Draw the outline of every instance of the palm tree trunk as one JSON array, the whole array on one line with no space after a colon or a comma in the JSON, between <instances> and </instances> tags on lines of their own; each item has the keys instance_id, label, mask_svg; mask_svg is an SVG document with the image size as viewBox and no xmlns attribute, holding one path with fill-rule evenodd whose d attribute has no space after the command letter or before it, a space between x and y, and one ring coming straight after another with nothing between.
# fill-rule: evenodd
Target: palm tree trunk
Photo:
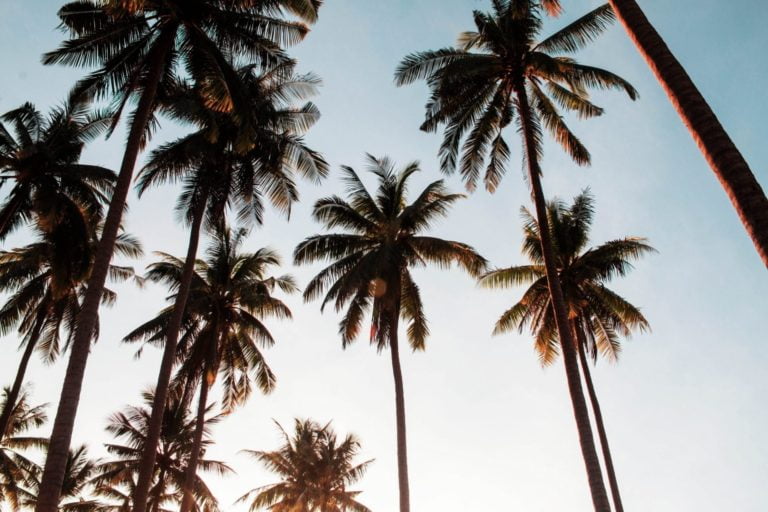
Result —
<instances>
[{"instance_id":1,"label":"palm tree trunk","mask_svg":"<svg viewBox=\"0 0 768 512\"><path fill-rule=\"evenodd\" d=\"M555 264L546 211L545 199L540 179L540 174L533 128L531 111L524 83L520 81L517 85L516 92L520 114L527 159L532 198L534 203L539 228L542 252L550 295L562 350L567 380L582 452L586 467L593 504L596 512L611 512L600 464L594 442L587 406L581 385L578 363L567 315L561 286Z\"/></svg>"},{"instance_id":2,"label":"palm tree trunk","mask_svg":"<svg viewBox=\"0 0 768 512\"><path fill-rule=\"evenodd\" d=\"M17 371L15 379L9 394L7 397L5 406L0 417L0 442L6 436L12 413L16 405L23 383L28 364L39 340L44 322L44 318L37 318L35 324L31 333Z\"/></svg>"},{"instance_id":3,"label":"palm tree trunk","mask_svg":"<svg viewBox=\"0 0 768 512\"><path fill-rule=\"evenodd\" d=\"M160 503L164 488L165 470L161 469L158 475L158 483L156 487L156 493L155 491L154 501L151 508L152 512L159 512Z\"/></svg>"},{"instance_id":4,"label":"palm tree trunk","mask_svg":"<svg viewBox=\"0 0 768 512\"><path fill-rule=\"evenodd\" d=\"M180 509L180 512L192 512L194 503L194 486L198 463L202 444L202 440L205 426L205 415L206 411L209 386L205 372L204 372L201 378L200 394L199 399L196 422L196 428L193 442L193 446L185 473L184 493Z\"/></svg>"},{"instance_id":5,"label":"palm tree trunk","mask_svg":"<svg viewBox=\"0 0 768 512\"><path fill-rule=\"evenodd\" d=\"M409 512L410 508L406 432L406 424L404 398L404 390L402 372L399 355L398 333L400 301L396 300L393 309L389 334L390 338L390 349L395 389L397 443L398 471L400 512ZM393 292L399 296L399 285Z\"/></svg>"},{"instance_id":6,"label":"palm tree trunk","mask_svg":"<svg viewBox=\"0 0 768 512\"><path fill-rule=\"evenodd\" d=\"M175 360L178 337L193 277L200 236L200 232L207 200L207 193L205 198L196 205L190 230L187 254L173 312L169 322L163 356L156 386L151 416L145 445L140 466L140 471L133 499L133 512L145 512L147 507L147 500L151 484L166 405L170 380Z\"/></svg>"},{"instance_id":7,"label":"palm tree trunk","mask_svg":"<svg viewBox=\"0 0 768 512\"><path fill-rule=\"evenodd\" d=\"M747 163L686 71L670 50L660 35L649 21L635 0L609 0L614 11L637 48L650 67L703 154L732 203L765 266L768 267L768 199Z\"/></svg>"},{"instance_id":8,"label":"palm tree trunk","mask_svg":"<svg viewBox=\"0 0 768 512\"><path fill-rule=\"evenodd\" d=\"M589 369L589 365L584 351L585 341L583 333L574 322L573 329L576 334L579 359L586 384L600 441L602 452L611 491L613 502L615 512L624 512L623 505L621 498L617 480L601 410Z\"/></svg>"},{"instance_id":9,"label":"palm tree trunk","mask_svg":"<svg viewBox=\"0 0 768 512\"><path fill-rule=\"evenodd\" d=\"M123 212L125 208L129 189L145 129L151 117L159 82L165 67L167 56L174 43L175 30L167 30L161 34L158 42L147 57L150 63L145 86L138 104L130 130L120 171L105 221L83 303L78 316L68 364L51 436L35 512L56 512L66 468L67 457L77 412L85 370L95 327L98 321L98 311Z\"/></svg>"}]
</instances>

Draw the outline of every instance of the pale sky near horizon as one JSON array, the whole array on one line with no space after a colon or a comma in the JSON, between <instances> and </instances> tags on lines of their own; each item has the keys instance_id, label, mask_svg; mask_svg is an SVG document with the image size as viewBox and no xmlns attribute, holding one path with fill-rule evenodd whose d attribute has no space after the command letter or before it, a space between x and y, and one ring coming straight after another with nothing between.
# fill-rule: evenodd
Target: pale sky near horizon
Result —
<instances>
[{"instance_id":1,"label":"pale sky near horizon","mask_svg":"<svg viewBox=\"0 0 768 512\"><path fill-rule=\"evenodd\" d=\"M593 100L608 110L602 118L571 125L594 154L591 168L575 168L558 148L548 144L543 164L546 194L568 199L589 185L597 201L592 243L630 235L645 236L659 252L640 261L630 275L612 286L644 311L654 330L626 341L619 365L600 362L594 372L626 510L664 512L768 511L768 444L765 440L768 351L765 324L768 313L768 276L726 197L652 75L618 25L577 58L609 69L632 81L642 96L634 103L617 93L596 93ZM412 509L417 512L484 510L551 512L592 510L561 362L542 370L527 335L490 336L493 322L522 292L480 290L459 271L417 270L431 329L426 352L404 355ZM290 52L300 60L300 69L321 75L324 85L315 101L324 115L306 140L329 159L333 174L320 188L301 182L302 202L294 208L290 222L270 213L263 228L253 230L245 249L269 245L284 255L283 269L304 284L320 266L293 268L289 256L299 240L320 230L309 216L315 198L341 192L337 169L344 163L362 170L365 152L390 156L400 164L419 159L423 170L412 190L440 177L436 156L441 136L418 131L428 93L423 84L397 89L392 82L393 69L406 53L452 45L460 31L472 28L472 8L488 8L488 0L328 0L311 35ZM285 298L295 314L292 322L268 321L278 344L265 352L279 382L272 396L254 395L247 405L217 425L210 457L228 461L238 474L226 479L208 478L224 510L243 511L232 503L248 489L273 482L275 478L237 451L275 448L281 442L272 418L289 428L295 416L331 421L340 433L353 432L362 440L361 459L377 459L358 486L361 501L376 512L395 512L397 504L393 386L388 354L378 354L363 338L343 352L336 330L339 316L293 296ZM645 0L640 3L716 111L763 186L768 187L768 147L765 136L768 31L763 30L768 8L763 1ZM128 404L138 404L141 390L154 384L160 353L150 348L138 362L132 357L136 347L119 345L121 337L163 307L164 289L151 285L142 290L120 285L117 306L102 313L102 336L91 352L74 441L92 443L94 455L104 455L99 445L110 440L104 428L107 416ZM0 77L0 112L30 100L44 111L58 103L83 70L41 66L40 54L57 46L64 37L56 28L58 0L1 0L0 39L5 72ZM441 236L470 243L496 266L522 264L519 207L530 204L516 144L513 160L497 195L480 191L456 205L451 215L434 229ZM176 191L164 187L132 201L125 225L142 240L148 256L134 265L141 270L156 249L182 255L187 240L172 211ZM29 374L36 402L50 402L49 415L54 416L65 359L49 367L35 360ZM117 133L110 141L93 143L83 161L118 168L124 136ZM19 356L15 335L0 341L0 381L11 382ZM545 34L600 3L594 0L567 0L563 19L546 22ZM174 139L184 131L172 127L160 131L153 143ZM451 189L462 190L458 177L446 178Z\"/></svg>"}]
</instances>

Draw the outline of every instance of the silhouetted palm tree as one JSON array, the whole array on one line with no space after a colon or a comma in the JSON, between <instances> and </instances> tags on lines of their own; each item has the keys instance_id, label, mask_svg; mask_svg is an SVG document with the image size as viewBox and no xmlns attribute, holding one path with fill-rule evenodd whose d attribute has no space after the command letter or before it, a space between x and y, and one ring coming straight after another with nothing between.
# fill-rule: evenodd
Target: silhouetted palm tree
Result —
<instances>
[{"instance_id":1,"label":"silhouetted palm tree","mask_svg":"<svg viewBox=\"0 0 768 512\"><path fill-rule=\"evenodd\" d=\"M592 197L586 191L576 197L570 207L557 200L547 203L548 224L555 251L556 264L582 369L590 398L603 453L616 512L623 512L622 503L601 411L590 373L586 352L596 359L598 352L613 362L617 359L620 348L619 336L629 336L633 330L647 330L648 322L638 309L606 286L612 278L623 276L631 267L631 261L653 250L642 238L627 238L610 241L599 246L587 249L594 211ZM521 331L527 327L535 337L535 347L543 364L551 364L558 354L559 341L542 259L539 226L531 214L523 208L524 234L523 252L532 263L491 271L480 278L480 285L491 288L503 288L530 284L520 301L506 311L496 323L494 334L504 333L516 328Z\"/></svg>"},{"instance_id":2,"label":"silhouetted palm tree","mask_svg":"<svg viewBox=\"0 0 768 512\"><path fill-rule=\"evenodd\" d=\"M354 170L348 167L342 167L349 199L334 196L319 200L314 207L313 216L328 228L342 227L346 232L311 236L301 243L294 252L294 263L301 264L324 260L332 263L311 280L305 289L304 298L309 302L325 293L321 309L332 302L338 312L347 306L347 311L339 326L344 347L358 335L368 309L372 312L371 341L380 350L390 347L395 387L400 505L401 512L409 511L409 492L403 381L399 357L398 328L401 315L408 321L407 334L412 350L423 350L428 332L419 290L411 275L410 268L433 264L443 268L455 264L472 275L477 275L485 269L486 261L468 245L421 234L437 219L447 215L451 205L464 196L448 193L441 180L427 186L411 204L407 203L408 179L419 170L417 163L411 163L397 173L389 158L378 159L368 155L370 170L378 179L379 185L375 197L370 194Z\"/></svg>"},{"instance_id":3,"label":"silhouetted palm tree","mask_svg":"<svg viewBox=\"0 0 768 512\"><path fill-rule=\"evenodd\" d=\"M91 489L91 480L99 461L89 458L86 445L83 445L70 450L67 459L66 469L57 510L61 512L100 512L102 504L98 501L87 497ZM38 507L37 489L39 485L35 481L30 497L23 501L26 507Z\"/></svg>"},{"instance_id":4,"label":"silhouetted palm tree","mask_svg":"<svg viewBox=\"0 0 768 512\"><path fill-rule=\"evenodd\" d=\"M249 0L147 0L138 2L126 0L79 0L65 5L59 12L63 27L73 35L60 48L45 55L44 63L99 67L77 85L73 94L96 98L111 97L115 106L115 123L131 98L138 97L136 108L131 116L126 148L81 313L79 317L51 438L51 446L46 463L38 512L55 512L74 424L89 350L97 319L100 300L138 154L156 124L152 114L157 106L158 91L163 92L175 79L179 68L203 89L208 106L219 111L247 111L247 105L240 100L236 73L230 63L241 59L269 65L288 59L279 46L298 42L309 31L303 23L286 21L281 15L287 10L308 21L315 21L321 0L267 0L256 2ZM148 479L137 484L136 512L143 512L149 485Z\"/></svg>"},{"instance_id":5,"label":"silhouetted palm tree","mask_svg":"<svg viewBox=\"0 0 768 512\"><path fill-rule=\"evenodd\" d=\"M497 188L512 152L504 138L504 130L515 123L522 138L523 151L537 220L546 225L545 197L541 182L542 124L578 165L590 162L589 152L565 124L558 107L586 118L602 114L603 110L586 99L589 88L612 88L624 91L632 98L637 97L634 88L623 79L605 70L580 64L567 55L580 49L599 35L614 18L609 5L599 7L551 36L539 41L541 3L533 0L494 0L492 13L474 12L474 19L477 29L460 35L458 47L412 54L403 60L396 73L397 84L406 84L425 78L432 92L422 129L432 131L445 123L446 129L440 153L443 171L452 172L458 167L469 189L473 189L483 169L486 188L491 191ZM594 505L597 512L610 512L610 507L590 426L588 411L579 379L578 360L571 338L567 315L556 273L553 251L546 228L541 238L542 250L561 340L568 383ZM556 8L558 2L548 1L544 7Z\"/></svg>"},{"instance_id":6,"label":"silhouetted palm tree","mask_svg":"<svg viewBox=\"0 0 768 512\"><path fill-rule=\"evenodd\" d=\"M282 478L281 482L253 489L241 497L238 502L251 501L250 511L265 509L275 512L371 512L368 508L355 500L360 493L347 488L361 479L372 460L359 463L354 462L360 448L360 443L354 435L347 435L341 443L328 424L321 426L313 421L296 419L295 432L291 438L278 423L285 442L277 451L244 451Z\"/></svg>"},{"instance_id":7,"label":"silhouetted palm tree","mask_svg":"<svg viewBox=\"0 0 768 512\"><path fill-rule=\"evenodd\" d=\"M201 448L209 391L220 376L223 389L223 407L227 413L247 400L255 384L263 392L268 393L274 388L275 379L258 346L271 346L275 340L261 320L266 317L291 318L290 310L282 301L271 295L276 286L288 293L297 289L291 276L268 277L269 268L280 265L279 255L269 249L261 249L253 253L244 253L239 250L248 232L242 228L236 231L225 229L218 233L208 251L206 260L198 260L189 293L177 352L180 365L175 381L183 387L182 394L185 403L198 387L199 391L194 442L187 466L181 512L189 512L193 504L193 484ZM165 284L174 292L178 291L185 261L160 252L161 261L150 266L145 278ZM170 305L154 318L127 335L125 341L143 341L163 344L174 306ZM175 301L175 293L169 299Z\"/></svg>"}]
</instances>

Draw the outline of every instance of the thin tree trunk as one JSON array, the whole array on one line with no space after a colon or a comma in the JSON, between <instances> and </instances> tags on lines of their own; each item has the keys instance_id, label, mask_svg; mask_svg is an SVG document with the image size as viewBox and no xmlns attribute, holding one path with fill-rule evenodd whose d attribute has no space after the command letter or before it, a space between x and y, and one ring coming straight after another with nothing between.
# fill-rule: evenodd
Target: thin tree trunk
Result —
<instances>
[{"instance_id":1,"label":"thin tree trunk","mask_svg":"<svg viewBox=\"0 0 768 512\"><path fill-rule=\"evenodd\" d=\"M618 18L665 91L732 203L765 266L768 267L768 199L743 156L739 151L690 77L645 15L635 0L609 0Z\"/></svg>"},{"instance_id":2,"label":"thin tree trunk","mask_svg":"<svg viewBox=\"0 0 768 512\"><path fill-rule=\"evenodd\" d=\"M540 234L541 246L549 290L562 349L565 370L582 452L586 468L593 504L596 512L610 512L610 506L594 441L586 402L581 385L577 358L566 311L564 298L555 264L547 217L545 200L540 178L540 171L532 126L531 112L524 84L519 82L516 91L522 126L532 195Z\"/></svg>"},{"instance_id":3,"label":"thin tree trunk","mask_svg":"<svg viewBox=\"0 0 768 512\"><path fill-rule=\"evenodd\" d=\"M2 441L6 436L12 414L19 396L29 362L39 340L44 322L44 318L37 318L36 320L20 362L13 385L7 398L5 406L0 417L0 441Z\"/></svg>"},{"instance_id":4,"label":"thin tree trunk","mask_svg":"<svg viewBox=\"0 0 768 512\"><path fill-rule=\"evenodd\" d=\"M406 423L404 399L404 388L399 353L398 334L400 301L396 298L393 310L389 334L390 338L390 349L395 389L397 442L398 470L400 512L409 512L410 508L406 432ZM399 285L393 292L399 296Z\"/></svg>"},{"instance_id":5,"label":"thin tree trunk","mask_svg":"<svg viewBox=\"0 0 768 512\"><path fill-rule=\"evenodd\" d=\"M611 491L613 502L615 512L622 512L624 511L617 480L601 410L589 369L589 365L584 350L585 341L583 333L574 322L573 329L576 334L578 353L591 404L600 442L607 475Z\"/></svg>"},{"instance_id":6,"label":"thin tree trunk","mask_svg":"<svg viewBox=\"0 0 768 512\"><path fill-rule=\"evenodd\" d=\"M196 428L194 437L192 450L185 473L184 492L180 512L192 512L194 503L194 485L201 448L203 435L205 426L205 415L209 386L205 371L201 378L201 384L196 423Z\"/></svg>"},{"instance_id":7,"label":"thin tree trunk","mask_svg":"<svg viewBox=\"0 0 768 512\"><path fill-rule=\"evenodd\" d=\"M169 322L163 356L156 386L151 417L148 429L147 438L142 457L139 475L133 499L133 512L145 512L147 507L147 501L156 459L157 447L159 442L167 399L170 380L175 360L178 337L192 281L207 198L195 206L188 245L187 254L173 312Z\"/></svg>"},{"instance_id":8,"label":"thin tree trunk","mask_svg":"<svg viewBox=\"0 0 768 512\"><path fill-rule=\"evenodd\" d=\"M175 30L166 30L148 57L150 63L144 89L135 112L117 182L111 199L82 306L78 316L68 364L51 436L35 512L56 512L66 468L67 457L77 412L85 370L95 327L98 321L98 312L109 267L126 203L132 177L145 129L151 116L158 86L165 66L167 56L174 42Z\"/></svg>"}]
</instances>

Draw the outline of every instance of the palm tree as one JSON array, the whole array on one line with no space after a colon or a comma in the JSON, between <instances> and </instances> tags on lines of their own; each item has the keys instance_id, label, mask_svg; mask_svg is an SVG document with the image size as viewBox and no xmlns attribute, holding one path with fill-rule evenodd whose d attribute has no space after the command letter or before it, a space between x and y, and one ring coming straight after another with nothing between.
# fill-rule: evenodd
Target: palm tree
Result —
<instances>
[{"instance_id":1,"label":"palm tree","mask_svg":"<svg viewBox=\"0 0 768 512\"><path fill-rule=\"evenodd\" d=\"M234 0L223 2L216 0L148 0L139 2L124 0L80 0L64 5L59 13L63 25L73 36L59 48L45 55L43 61L47 64L59 63L77 66L95 66L99 67L75 87L74 95L101 98L111 95L115 106L115 122L131 99L138 95L137 107L130 119L130 129L118 178L75 333L72 349L55 420L41 488L38 512L55 512L64 472L92 337L97 320L99 305L137 157L155 125L153 114L156 107L158 91L164 91L174 79L179 67L203 88L209 106L220 111L247 111L238 94L237 76L230 62L243 58L262 64L271 64L287 59L279 45L296 43L309 31L304 23L287 21L281 16L285 10L311 22L315 20L321 0ZM149 482L139 482L139 497L145 497ZM139 499L136 506L137 512L144 512L144 499Z\"/></svg>"},{"instance_id":2,"label":"palm tree","mask_svg":"<svg viewBox=\"0 0 768 512\"><path fill-rule=\"evenodd\" d=\"M568 206L557 200L548 203L547 216L557 267L571 326L594 415L616 512L622 512L623 508L602 415L587 361L587 352L596 359L598 353L612 361L617 361L620 348L619 336L629 336L633 330L645 330L649 328L648 322L637 308L605 285L613 278L625 275L631 267L631 261L653 250L644 239L632 237L609 241L597 247L587 249L594 211L592 196L585 190ZM490 288L503 288L530 284L520 301L502 314L495 327L494 334L501 334L517 328L521 331L527 327L535 337L535 347L543 364L551 364L559 353L559 341L548 288L541 250L539 225L527 210L523 208L524 234L523 251L530 261L530 265L516 266L491 271L480 278L480 285Z\"/></svg>"},{"instance_id":3,"label":"palm tree","mask_svg":"<svg viewBox=\"0 0 768 512\"><path fill-rule=\"evenodd\" d=\"M398 329L401 316L409 322L407 329L408 339L412 350L423 350L428 332L419 290L409 269L431 263L445 268L454 263L475 277L485 269L486 261L468 245L421 234L438 218L447 215L451 205L464 196L448 193L441 180L431 183L408 205L406 196L409 178L420 170L417 163L411 163L398 172L388 158L378 159L368 154L369 170L378 177L379 185L375 198L368 191L355 171L349 167L342 167L349 199L333 196L319 200L314 207L313 216L328 228L343 227L346 232L311 236L303 241L294 251L294 263L301 264L324 260L333 262L311 280L304 292L306 302L326 293L320 310L332 302L338 312L347 306L347 311L340 324L340 332L344 348L356 338L368 309L372 312L371 340L380 352L389 345L395 386L400 506L401 512L409 511L409 499L404 392L399 356Z\"/></svg>"},{"instance_id":4,"label":"palm tree","mask_svg":"<svg viewBox=\"0 0 768 512\"><path fill-rule=\"evenodd\" d=\"M235 205L240 220L262 222L262 196L267 196L277 209L287 212L298 197L293 178L299 174L318 182L327 172L327 165L322 157L304 145L301 135L320 117L316 107L309 102L298 109L287 103L291 100L300 100L315 92L318 81L314 76L295 76L293 61L272 67L259 76L252 65L239 70L240 78L247 91L251 107L249 114L259 121L256 129L245 134L234 115L217 112L206 107L194 87L182 84L171 93L166 111L176 118L196 125L199 129L195 132L163 146L154 151L138 178L139 195L157 184L182 181L185 185L176 206L191 227L185 264L166 338L163 357L156 387L153 419L145 449L144 471L139 477L139 482L148 481L154 461L163 411L171 376L181 322L192 279L204 217L210 230L223 222L229 205ZM252 143L243 144L246 137L252 137Z\"/></svg>"},{"instance_id":5,"label":"palm tree","mask_svg":"<svg viewBox=\"0 0 768 512\"><path fill-rule=\"evenodd\" d=\"M768 199L745 159L734 143L702 94L635 0L609 0L610 5L632 41L653 72L729 198L764 264L768 268ZM560 0L549 0L558 5Z\"/></svg>"},{"instance_id":6,"label":"palm tree","mask_svg":"<svg viewBox=\"0 0 768 512\"><path fill-rule=\"evenodd\" d=\"M66 470L57 510L61 512L100 512L102 504L96 500L86 498L91 486L91 479L100 461L89 458L86 446L83 445L70 450L67 459ZM38 500L36 492L39 483L35 481L31 496L24 501L24 505L28 507L34 507L38 505Z\"/></svg>"},{"instance_id":7,"label":"palm tree","mask_svg":"<svg viewBox=\"0 0 768 512\"><path fill-rule=\"evenodd\" d=\"M253 489L239 498L238 502L247 502L253 497L250 507L251 511L267 509L273 512L371 512L355 498L361 493L346 488L360 480L373 460L358 463L354 462L360 448L360 443L354 435L348 435L340 442L328 423L323 427L313 421L295 419L295 432L292 439L278 423L278 427L285 442L277 451L244 451L282 478L282 482Z\"/></svg>"},{"instance_id":8,"label":"palm tree","mask_svg":"<svg viewBox=\"0 0 768 512\"><path fill-rule=\"evenodd\" d=\"M90 217L100 218L103 206L111 195L116 177L113 171L99 166L78 163L85 144L105 131L108 126L108 119L103 113L89 113L86 102L74 100L54 110L46 117L32 103L26 103L0 117L0 186L11 184L6 200L0 207L0 241L16 228L36 218L38 227L44 228L56 225L60 220L61 212L68 212L75 205L87 211Z\"/></svg>"},{"instance_id":9,"label":"palm tree","mask_svg":"<svg viewBox=\"0 0 768 512\"><path fill-rule=\"evenodd\" d=\"M263 317L290 318L292 313L283 302L271 294L276 286L288 293L296 290L292 276L268 277L268 270L280 264L279 256L271 249L260 249L252 254L238 251L248 233L242 228L235 231L224 229L217 234L207 253L207 259L196 263L186 307L177 356L181 362L175 382L182 383L182 396L185 404L197 387L199 391L194 440L185 475L181 512L189 512L192 506L194 478L201 450L209 392L221 373L224 411L229 412L247 400L255 384L264 393L270 393L275 385L275 379L258 346L272 346L274 339L262 321ZM185 261L160 252L161 261L151 265L146 275L150 281L164 283L176 293L169 298L174 302L180 286ZM164 342L174 305L163 309L158 316L139 327L125 337L125 341Z\"/></svg>"},{"instance_id":10,"label":"palm tree","mask_svg":"<svg viewBox=\"0 0 768 512\"><path fill-rule=\"evenodd\" d=\"M24 247L0 252L0 289L11 296L0 310L0 332L4 335L16 327L22 338L21 345L25 347L7 402L0 415L0 439L10 424L11 412L19 395L32 354L36 349L47 363L55 361L61 351L61 335L65 334L66 345L69 345L91 270L98 241L98 231L92 227L94 220L76 208L74 212L57 213L62 218L56 226L46 231L38 230L38 240ZM135 258L143 254L140 243L131 236L123 233L118 236L115 250L119 255ZM110 264L109 273L113 281L124 281L134 276L133 268ZM108 305L115 303L116 293L105 288L102 294L102 302Z\"/></svg>"},{"instance_id":11,"label":"palm tree","mask_svg":"<svg viewBox=\"0 0 768 512\"><path fill-rule=\"evenodd\" d=\"M45 439L24 435L30 430L41 427L47 420L45 405L31 406L27 392L22 392L15 401L11 411L9 427L5 436L0 439L0 505L7 502L11 510L17 511L23 502L33 495L28 491L34 484L35 475L39 472L39 467L31 460L26 457L22 452L31 448L43 448L46 443ZM5 388L0 402L4 410L8 407L10 390Z\"/></svg>"},{"instance_id":12,"label":"palm tree","mask_svg":"<svg viewBox=\"0 0 768 512\"><path fill-rule=\"evenodd\" d=\"M412 54L403 60L396 73L396 82L403 85L425 78L432 92L422 130L436 130L441 123L447 125L440 154L444 172L454 172L457 166L469 189L473 189L485 166L484 182L487 189L493 192L500 182L511 154L503 134L514 120L522 136L523 150L537 221L546 226L546 209L539 162L542 152L542 124L578 165L590 162L590 154L565 123L557 106L585 118L602 114L603 110L587 100L587 90L611 88L625 91L633 100L637 93L629 83L606 70L578 63L567 55L578 50L598 36L615 19L609 6L599 7L547 38L537 41L541 26L540 12L542 3L532 0L494 0L492 13L474 12L476 31L464 32L459 39L459 48L449 48ZM580 382L577 356L574 350L561 288L557 279L553 250L547 229L542 229L541 243L548 284L553 300L558 330L563 346L563 358L593 502L597 512L608 512L610 508L592 435L587 408ZM553 7L557 2L550 1L544 7Z\"/></svg>"},{"instance_id":13,"label":"palm tree","mask_svg":"<svg viewBox=\"0 0 768 512\"><path fill-rule=\"evenodd\" d=\"M120 503L110 506L119 512L121 505L127 511L132 510L132 497L137 479L142 467L142 455L148 440L154 393L144 393L144 406L128 408L111 416L106 430L122 444L110 443L105 446L114 459L99 464L93 482L96 494ZM153 512L159 512L169 505L180 505L183 495L182 491L187 463L192 452L196 423L196 417L190 415L186 405L176 396L170 400L164 411L160 441L156 447L157 453L153 470L147 508ZM217 501L200 475L195 475L194 496L198 509L213 512L219 510ZM222 414L212 415L210 405L206 411L201 452L204 453L213 442L210 435L210 428L222 420ZM199 469L221 475L232 474L231 468L225 464L216 460L201 459L198 464Z\"/></svg>"}]
</instances>

